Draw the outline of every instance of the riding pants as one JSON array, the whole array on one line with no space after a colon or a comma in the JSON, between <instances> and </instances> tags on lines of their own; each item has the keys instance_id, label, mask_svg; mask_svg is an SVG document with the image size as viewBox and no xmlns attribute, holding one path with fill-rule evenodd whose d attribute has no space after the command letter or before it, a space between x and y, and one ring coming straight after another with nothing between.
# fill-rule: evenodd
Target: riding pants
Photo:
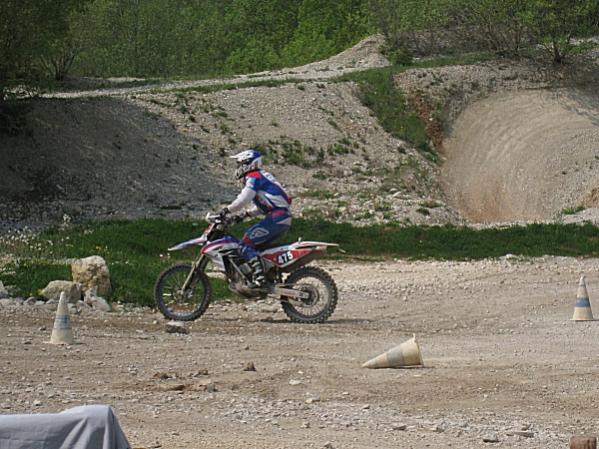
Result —
<instances>
[{"instance_id":1,"label":"riding pants","mask_svg":"<svg viewBox=\"0 0 599 449\"><path fill-rule=\"evenodd\" d=\"M247 229L241 242L241 254L247 261L259 255L255 246L264 244L274 240L282 236L289 230L291 223L291 216L288 210L284 209L279 209L271 212L261 221Z\"/></svg>"}]
</instances>

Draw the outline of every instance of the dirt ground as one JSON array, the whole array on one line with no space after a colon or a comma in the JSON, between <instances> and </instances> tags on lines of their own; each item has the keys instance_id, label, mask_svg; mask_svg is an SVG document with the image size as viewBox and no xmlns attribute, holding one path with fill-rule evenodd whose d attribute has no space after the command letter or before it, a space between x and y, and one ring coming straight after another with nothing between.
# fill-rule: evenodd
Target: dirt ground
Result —
<instances>
[{"instance_id":1,"label":"dirt ground","mask_svg":"<svg viewBox=\"0 0 599 449\"><path fill-rule=\"evenodd\" d=\"M0 413L55 412L81 404L101 403L112 404L133 447L158 448L441 448L454 447L565 448L571 434L599 434L599 323L571 321L579 275L585 272L592 305L599 285L599 259L554 258L520 259L509 255L501 259L472 262L423 262L395 261L321 264L336 278L340 292L339 306L325 325L293 325L277 307L266 303L212 304L206 315L189 326L189 335L165 334L163 318L149 310L135 309L109 313L85 312L71 317L77 344L69 348L47 345L53 323L53 312L42 307L19 306L0 310ZM369 370L360 367L363 362L413 336L417 334L426 368ZM251 361L257 371L243 370Z\"/></svg>"}]
</instances>

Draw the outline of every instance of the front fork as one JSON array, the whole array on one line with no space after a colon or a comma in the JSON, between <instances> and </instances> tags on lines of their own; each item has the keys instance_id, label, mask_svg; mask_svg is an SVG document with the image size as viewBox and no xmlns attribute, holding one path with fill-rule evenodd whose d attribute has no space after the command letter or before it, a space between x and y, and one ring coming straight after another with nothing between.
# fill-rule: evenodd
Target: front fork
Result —
<instances>
[{"instance_id":1,"label":"front fork","mask_svg":"<svg viewBox=\"0 0 599 449\"><path fill-rule=\"evenodd\" d=\"M192 284L194 278L196 273L205 270L207 262L207 260L202 253L199 258L192 264L192 268L189 273L185 281L182 286L182 291L184 292L188 290Z\"/></svg>"}]
</instances>

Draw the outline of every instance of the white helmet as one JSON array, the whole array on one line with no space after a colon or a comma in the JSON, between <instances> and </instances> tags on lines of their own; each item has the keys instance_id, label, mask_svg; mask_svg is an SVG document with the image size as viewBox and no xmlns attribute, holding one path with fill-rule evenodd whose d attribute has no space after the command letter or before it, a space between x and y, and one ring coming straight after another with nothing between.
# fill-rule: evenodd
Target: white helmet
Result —
<instances>
[{"instance_id":1,"label":"white helmet","mask_svg":"<svg viewBox=\"0 0 599 449\"><path fill-rule=\"evenodd\" d=\"M238 167L236 171L236 177L240 179L249 172L260 169L262 166L262 158L260 153L255 150L251 149L249 150L243 151L233 156L229 157L237 161Z\"/></svg>"}]
</instances>

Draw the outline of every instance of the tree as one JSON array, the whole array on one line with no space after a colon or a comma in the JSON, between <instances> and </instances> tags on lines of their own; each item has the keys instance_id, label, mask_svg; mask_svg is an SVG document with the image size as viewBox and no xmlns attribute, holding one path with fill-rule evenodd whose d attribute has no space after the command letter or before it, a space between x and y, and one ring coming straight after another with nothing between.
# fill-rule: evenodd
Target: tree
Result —
<instances>
[{"instance_id":1,"label":"tree","mask_svg":"<svg viewBox=\"0 0 599 449\"><path fill-rule=\"evenodd\" d=\"M24 92L33 92L45 83L48 75L44 69L43 58L51 52L56 42L68 34L69 26L69 17L72 12L81 7L86 2L79 0L1 0L0 5L0 133L16 132L22 119L19 112L22 108L9 100Z\"/></svg>"},{"instance_id":2,"label":"tree","mask_svg":"<svg viewBox=\"0 0 599 449\"><path fill-rule=\"evenodd\" d=\"M526 9L520 16L522 21L536 41L548 52L554 63L564 63L569 55L577 49L571 40L575 37L584 37L599 32L597 12L599 11L599 0L530 0Z\"/></svg>"},{"instance_id":3,"label":"tree","mask_svg":"<svg viewBox=\"0 0 599 449\"><path fill-rule=\"evenodd\" d=\"M372 19L377 26L386 36L391 54L398 49L402 52L415 52L421 54L432 54L439 53L445 45L443 43L446 31L449 26L451 17L448 12L452 4L452 0L367 0Z\"/></svg>"},{"instance_id":4,"label":"tree","mask_svg":"<svg viewBox=\"0 0 599 449\"><path fill-rule=\"evenodd\" d=\"M283 60L289 65L297 65L328 57L347 48L373 31L370 23L368 10L363 0L343 0L324 2L320 0L304 0L299 8L297 21L298 25L294 32L291 40L282 51Z\"/></svg>"},{"instance_id":5,"label":"tree","mask_svg":"<svg viewBox=\"0 0 599 449\"><path fill-rule=\"evenodd\" d=\"M71 13L82 6L84 2L77 0L3 0L0 4L0 100L4 100L11 93L11 88L17 84L35 85L43 76L43 70L42 57L48 54L57 41L67 35L69 28L69 18Z\"/></svg>"},{"instance_id":6,"label":"tree","mask_svg":"<svg viewBox=\"0 0 599 449\"><path fill-rule=\"evenodd\" d=\"M530 43L530 35L521 19L522 15L530 2L526 0L454 0L447 11L451 18L450 22L458 42L464 47L471 47L476 50L485 50L507 56L520 56L522 48Z\"/></svg>"},{"instance_id":7,"label":"tree","mask_svg":"<svg viewBox=\"0 0 599 449\"><path fill-rule=\"evenodd\" d=\"M386 35L392 47L397 48L407 47L426 54L436 53L444 47L451 49L485 50L508 56L517 57L534 52L537 45L545 49L555 63L562 63L571 52L578 48L572 44L572 38L599 33L599 0L368 0L373 20Z\"/></svg>"}]
</instances>

